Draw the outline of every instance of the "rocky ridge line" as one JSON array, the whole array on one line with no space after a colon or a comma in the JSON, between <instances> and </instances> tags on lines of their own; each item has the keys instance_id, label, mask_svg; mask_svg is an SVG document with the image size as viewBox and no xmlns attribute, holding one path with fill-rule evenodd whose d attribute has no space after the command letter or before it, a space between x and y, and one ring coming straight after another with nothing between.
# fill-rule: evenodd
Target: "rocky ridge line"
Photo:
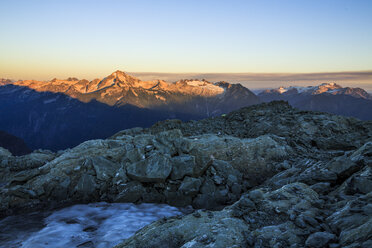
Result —
<instances>
[{"instance_id":1,"label":"rocky ridge line","mask_svg":"<svg viewBox=\"0 0 372 248\"><path fill-rule=\"evenodd\" d=\"M56 153L45 151L36 151L29 155L16 157L4 149L0 149L0 210L2 215L9 215L15 212L82 202L106 201L117 202L152 202L183 206L191 205L198 210L191 214L158 221L144 228L117 247L328 247L371 247L372 227L372 123L318 112L298 111L284 102L274 102L241 109L224 116L184 123L174 120L160 122L148 129L136 128L122 131L107 140L93 140L85 142L75 148Z\"/></svg>"}]
</instances>

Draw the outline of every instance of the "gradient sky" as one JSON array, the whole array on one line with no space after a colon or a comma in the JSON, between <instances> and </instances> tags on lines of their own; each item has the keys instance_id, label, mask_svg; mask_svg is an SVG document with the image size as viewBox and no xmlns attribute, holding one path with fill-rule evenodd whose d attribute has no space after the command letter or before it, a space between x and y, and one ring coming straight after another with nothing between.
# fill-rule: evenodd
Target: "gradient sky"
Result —
<instances>
[{"instance_id":1,"label":"gradient sky","mask_svg":"<svg viewBox=\"0 0 372 248\"><path fill-rule=\"evenodd\" d=\"M253 73L284 72L296 73L321 72L360 71L372 70L372 0L354 0L268 1L263 0L249 1L188 0L184 1L113 1L73 0L69 1L7 0L0 0L0 77L18 79L50 79L54 77L64 78L71 76L90 79L105 76L117 69L134 72L184 72L206 73L227 72Z\"/></svg>"}]
</instances>

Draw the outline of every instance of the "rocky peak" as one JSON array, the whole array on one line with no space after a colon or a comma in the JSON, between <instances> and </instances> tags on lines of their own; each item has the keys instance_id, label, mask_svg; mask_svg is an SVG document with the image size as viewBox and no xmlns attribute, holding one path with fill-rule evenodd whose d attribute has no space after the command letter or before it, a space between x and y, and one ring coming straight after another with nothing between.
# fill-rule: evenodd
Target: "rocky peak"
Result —
<instances>
[{"instance_id":1,"label":"rocky peak","mask_svg":"<svg viewBox=\"0 0 372 248\"><path fill-rule=\"evenodd\" d=\"M343 89L341 88L343 87L335 83L324 83L320 85L316 87L315 86L314 92L313 90L312 94L319 94L330 91L339 89Z\"/></svg>"},{"instance_id":2,"label":"rocky peak","mask_svg":"<svg viewBox=\"0 0 372 248\"><path fill-rule=\"evenodd\" d=\"M3 85L11 84L13 81L13 80L8 79L0 78L0 86Z\"/></svg>"},{"instance_id":3,"label":"rocky peak","mask_svg":"<svg viewBox=\"0 0 372 248\"><path fill-rule=\"evenodd\" d=\"M131 76L124 72L119 70L118 70L114 72L107 78L113 78L117 80L118 81L125 83L129 83L140 82L141 80L135 77Z\"/></svg>"},{"instance_id":4,"label":"rocky peak","mask_svg":"<svg viewBox=\"0 0 372 248\"><path fill-rule=\"evenodd\" d=\"M136 83L140 82L140 80L127 74L124 72L118 70L114 72L107 77L100 81L97 86L97 90L98 90L112 86L117 86L121 87L126 86L131 86Z\"/></svg>"},{"instance_id":5,"label":"rocky peak","mask_svg":"<svg viewBox=\"0 0 372 248\"><path fill-rule=\"evenodd\" d=\"M75 77L70 77L65 80L67 81L79 81L79 79Z\"/></svg>"},{"instance_id":6,"label":"rocky peak","mask_svg":"<svg viewBox=\"0 0 372 248\"><path fill-rule=\"evenodd\" d=\"M122 106L128 104L143 108L167 108L175 111L175 103L177 106L177 111L190 113L205 116L210 116L210 114L217 115L221 113L225 113L243 106L259 103L258 98L246 88L240 85L224 83L213 83L203 79L187 79L172 83L161 80L143 81L122 71L118 70L103 78L90 81L82 79L72 78L65 80L54 79L46 82L25 80L14 83L15 85L28 87L39 92L47 91L57 93L62 93L85 102L89 102L95 100L111 106L116 105ZM202 98L208 98L207 106L203 101Z\"/></svg>"},{"instance_id":7,"label":"rocky peak","mask_svg":"<svg viewBox=\"0 0 372 248\"><path fill-rule=\"evenodd\" d=\"M299 86L292 86L286 87L282 86L278 88L274 89L269 89L262 92L258 95L272 94L289 95L297 94L312 95L316 95L326 93L334 94L357 95L363 96L363 98L368 98L369 94L366 92L360 92L361 91L365 91L359 88L353 88L347 87L345 88L340 85L333 82L330 83L323 83L319 85L315 86L309 86L305 87ZM354 92L358 92L359 93L354 94Z\"/></svg>"}]
</instances>

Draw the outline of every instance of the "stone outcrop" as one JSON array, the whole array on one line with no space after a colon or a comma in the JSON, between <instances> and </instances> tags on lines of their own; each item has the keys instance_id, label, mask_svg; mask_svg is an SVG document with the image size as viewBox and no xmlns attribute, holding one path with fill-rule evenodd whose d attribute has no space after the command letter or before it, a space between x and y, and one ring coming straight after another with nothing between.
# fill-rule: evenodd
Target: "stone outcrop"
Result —
<instances>
[{"instance_id":1,"label":"stone outcrop","mask_svg":"<svg viewBox=\"0 0 372 248\"><path fill-rule=\"evenodd\" d=\"M151 202L162 202L179 206L192 205L198 208L214 208L230 204L238 199L243 191L262 182L271 175L275 174L278 170L271 161L281 161L289 157L293 151L283 140L275 136L266 135L253 139L239 139L231 136L201 135L185 138L179 130L162 131L156 135L146 134L131 136L127 135L119 136L115 139L87 141L76 147L59 154L42 151L19 157L13 157L10 153L3 149L2 174L7 176L2 178L1 210L19 209L49 202L112 201Z\"/></svg>"},{"instance_id":2,"label":"stone outcrop","mask_svg":"<svg viewBox=\"0 0 372 248\"><path fill-rule=\"evenodd\" d=\"M370 247L372 235L372 123L320 113L298 111L282 101L245 108L222 117L184 123L176 120L161 122L148 129L137 128L122 131L108 139L87 141L74 148L56 153L40 150L24 156L16 157L4 149L0 149L0 214L5 216L13 213L60 206L73 203L103 201L140 203L145 202L166 203L177 206L191 206L196 210L190 214L157 221L144 228L118 246L123 247Z\"/></svg>"}]
</instances>

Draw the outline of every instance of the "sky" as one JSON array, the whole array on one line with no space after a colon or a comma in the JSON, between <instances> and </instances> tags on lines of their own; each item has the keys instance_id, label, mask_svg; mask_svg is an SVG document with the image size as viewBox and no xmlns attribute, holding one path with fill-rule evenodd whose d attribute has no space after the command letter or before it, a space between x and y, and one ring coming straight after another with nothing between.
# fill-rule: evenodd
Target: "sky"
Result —
<instances>
[{"instance_id":1,"label":"sky","mask_svg":"<svg viewBox=\"0 0 372 248\"><path fill-rule=\"evenodd\" d=\"M294 73L300 75L304 73L355 72L372 71L372 0L317 0L307 1L291 0L214 1L202 0L173 1L169 0L147 1L141 0L131 1L107 0L103 1L85 0L44 0L0 0L0 78L48 80L55 77L64 78L71 76L90 79L103 77L117 70L133 72L178 73L257 73L263 75L275 73ZM367 84L372 84L371 78L363 79Z\"/></svg>"}]
</instances>

